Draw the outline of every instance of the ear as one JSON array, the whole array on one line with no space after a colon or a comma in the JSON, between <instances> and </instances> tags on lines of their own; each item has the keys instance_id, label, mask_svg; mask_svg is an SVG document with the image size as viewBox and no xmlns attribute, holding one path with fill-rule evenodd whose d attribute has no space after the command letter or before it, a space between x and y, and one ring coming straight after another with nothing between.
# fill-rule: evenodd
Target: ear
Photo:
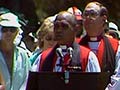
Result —
<instances>
[{"instance_id":1,"label":"ear","mask_svg":"<svg viewBox=\"0 0 120 90\"><path fill-rule=\"evenodd\" d=\"M106 15L103 15L103 19L106 23L107 17Z\"/></svg>"},{"instance_id":2,"label":"ear","mask_svg":"<svg viewBox=\"0 0 120 90\"><path fill-rule=\"evenodd\" d=\"M105 15L103 15L103 23L104 21L103 26L106 26L108 22L107 20L107 16Z\"/></svg>"}]
</instances>

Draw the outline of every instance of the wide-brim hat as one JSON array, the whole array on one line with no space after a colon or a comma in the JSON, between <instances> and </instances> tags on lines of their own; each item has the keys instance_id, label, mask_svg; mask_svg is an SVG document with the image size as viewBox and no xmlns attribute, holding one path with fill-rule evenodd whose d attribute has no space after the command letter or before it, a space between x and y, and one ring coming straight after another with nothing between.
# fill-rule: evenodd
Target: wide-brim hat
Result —
<instances>
[{"instance_id":1,"label":"wide-brim hat","mask_svg":"<svg viewBox=\"0 0 120 90\"><path fill-rule=\"evenodd\" d=\"M111 22L109 22L109 29L114 29L112 30L118 31L118 27L115 23Z\"/></svg>"},{"instance_id":2,"label":"wide-brim hat","mask_svg":"<svg viewBox=\"0 0 120 90\"><path fill-rule=\"evenodd\" d=\"M18 27L18 28L22 26L19 24L19 20L17 16L10 12L8 13L2 14L0 17L0 25L6 27Z\"/></svg>"}]
</instances>

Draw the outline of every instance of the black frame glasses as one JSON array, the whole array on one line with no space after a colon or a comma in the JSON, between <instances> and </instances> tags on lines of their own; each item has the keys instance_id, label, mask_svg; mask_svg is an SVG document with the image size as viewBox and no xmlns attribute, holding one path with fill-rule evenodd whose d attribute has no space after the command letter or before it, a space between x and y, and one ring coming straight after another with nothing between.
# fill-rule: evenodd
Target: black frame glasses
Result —
<instances>
[{"instance_id":1,"label":"black frame glasses","mask_svg":"<svg viewBox=\"0 0 120 90\"><path fill-rule=\"evenodd\" d=\"M85 18L89 16L91 18L95 18L100 15L100 12L96 10L86 10L84 11L82 16L84 17L82 18Z\"/></svg>"}]
</instances>

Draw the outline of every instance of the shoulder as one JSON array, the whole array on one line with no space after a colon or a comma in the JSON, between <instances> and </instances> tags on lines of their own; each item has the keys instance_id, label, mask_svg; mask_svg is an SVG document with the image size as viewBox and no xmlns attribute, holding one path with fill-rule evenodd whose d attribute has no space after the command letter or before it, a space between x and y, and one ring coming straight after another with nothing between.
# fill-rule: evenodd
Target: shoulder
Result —
<instances>
[{"instance_id":1,"label":"shoulder","mask_svg":"<svg viewBox=\"0 0 120 90\"><path fill-rule=\"evenodd\" d=\"M88 60L88 58L90 54L91 50L85 47L80 45L80 55L82 60Z\"/></svg>"},{"instance_id":2,"label":"shoulder","mask_svg":"<svg viewBox=\"0 0 120 90\"><path fill-rule=\"evenodd\" d=\"M112 42L117 43L117 45L119 41L116 39L108 37L109 41Z\"/></svg>"},{"instance_id":3,"label":"shoulder","mask_svg":"<svg viewBox=\"0 0 120 90\"><path fill-rule=\"evenodd\" d=\"M86 53L90 52L90 49L87 48L81 45L80 44L80 49L81 51Z\"/></svg>"},{"instance_id":4,"label":"shoulder","mask_svg":"<svg viewBox=\"0 0 120 90\"><path fill-rule=\"evenodd\" d=\"M26 52L26 50L18 46L16 46L16 49L21 52Z\"/></svg>"},{"instance_id":5,"label":"shoulder","mask_svg":"<svg viewBox=\"0 0 120 90\"><path fill-rule=\"evenodd\" d=\"M117 51L119 45L119 41L117 39L111 38L108 37L108 39L110 42L115 52L116 51Z\"/></svg>"},{"instance_id":6,"label":"shoulder","mask_svg":"<svg viewBox=\"0 0 120 90\"><path fill-rule=\"evenodd\" d=\"M50 50L51 52L53 48L49 48L45 50L41 53L44 54L50 53Z\"/></svg>"},{"instance_id":7,"label":"shoulder","mask_svg":"<svg viewBox=\"0 0 120 90\"><path fill-rule=\"evenodd\" d=\"M18 46L16 46L16 49L17 53L22 55L23 56L28 57L27 51L24 49Z\"/></svg>"},{"instance_id":8,"label":"shoulder","mask_svg":"<svg viewBox=\"0 0 120 90\"><path fill-rule=\"evenodd\" d=\"M44 59L52 52L53 48L49 48L41 52L41 59Z\"/></svg>"}]
</instances>

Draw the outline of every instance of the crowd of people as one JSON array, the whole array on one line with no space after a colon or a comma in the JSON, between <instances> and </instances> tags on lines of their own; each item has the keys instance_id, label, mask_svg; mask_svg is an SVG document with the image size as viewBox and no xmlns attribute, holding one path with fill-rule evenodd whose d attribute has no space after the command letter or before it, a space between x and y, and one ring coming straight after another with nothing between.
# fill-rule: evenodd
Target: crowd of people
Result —
<instances>
[{"instance_id":1,"label":"crowd of people","mask_svg":"<svg viewBox=\"0 0 120 90\"><path fill-rule=\"evenodd\" d=\"M120 38L120 34L118 26L115 23L108 20L108 12L107 8L98 2L89 2L86 6L82 12L75 6L68 8L68 10L61 11L53 16L50 16L45 19L42 24L37 31L35 35L31 32L26 36L23 37L24 30L22 30L22 24L18 21L20 21L17 15L16 15L9 10L5 11L0 11L0 90L26 90L27 81L29 76L29 71L34 72L47 72L45 71L54 72L67 72L65 71L74 72L106 72L110 73L111 77L110 81L104 90L119 90L120 84L120 41L119 43Z\"/></svg>"}]
</instances>

